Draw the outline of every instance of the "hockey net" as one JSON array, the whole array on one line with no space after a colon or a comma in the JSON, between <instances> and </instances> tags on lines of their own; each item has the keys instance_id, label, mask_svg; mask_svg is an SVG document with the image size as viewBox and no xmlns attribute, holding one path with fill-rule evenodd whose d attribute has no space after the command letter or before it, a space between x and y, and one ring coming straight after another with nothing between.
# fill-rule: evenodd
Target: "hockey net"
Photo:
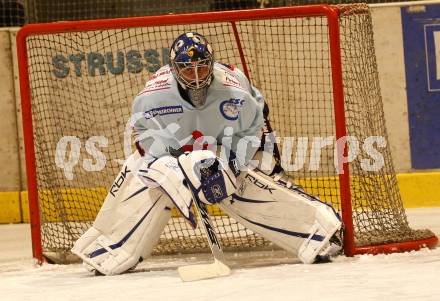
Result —
<instances>
[{"instance_id":1,"label":"hockey net","mask_svg":"<svg viewBox=\"0 0 440 301\"><path fill-rule=\"evenodd\" d=\"M92 223L113 180L127 154L124 144L124 131L130 115L131 102L144 85L147 78L167 61L168 47L175 37L186 31L197 31L206 36L214 47L216 60L237 66L248 74L253 84L263 92L270 109L269 120L278 137L282 164L292 177L308 191L342 211L345 227L345 251L346 255L404 250L436 245L436 238L430 230L414 230L409 227L399 191L388 145L373 44L371 17L368 8L362 5L344 6L327 6L323 5L260 10L75 22L30 25L23 28L18 37L21 88L26 150L29 198L33 233L34 257L59 262L71 261L70 250L73 244ZM192 230L175 211L153 254L164 254L205 251L208 247L199 229ZM271 246L268 242L226 216L214 206L210 210L222 244L227 251ZM335 149L342 152L344 144L336 143L337 139L345 136L356 137L345 150L345 156L356 150L357 156L349 163L335 167ZM384 162L378 170L368 171L364 165L381 162L363 147L369 137L384 137L373 145Z\"/></svg>"}]
</instances>

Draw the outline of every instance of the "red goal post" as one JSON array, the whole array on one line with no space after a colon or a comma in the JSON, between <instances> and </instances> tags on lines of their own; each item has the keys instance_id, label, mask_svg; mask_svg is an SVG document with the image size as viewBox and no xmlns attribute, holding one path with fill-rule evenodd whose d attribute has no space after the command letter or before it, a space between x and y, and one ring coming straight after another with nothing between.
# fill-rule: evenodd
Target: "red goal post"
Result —
<instances>
[{"instance_id":1,"label":"red goal post","mask_svg":"<svg viewBox=\"0 0 440 301\"><path fill-rule=\"evenodd\" d=\"M53 261L52 253L63 253L57 260L66 262L71 245L91 223L119 166L109 163L101 172L85 175L78 165L73 168L73 181L66 181L62 170L54 165L55 149L61 137L77 137L80 141L99 134L111 135L95 125L107 122L116 137L109 137L105 155L114 161L123 154L120 136L129 113L129 104L146 79L161 56L157 49L165 49L182 30L200 30L212 43L218 60L237 65L265 95L271 111L269 117L272 126L280 137L334 137L334 150L322 150L319 170L304 168L289 172L306 190L333 204L341 212L345 227L344 246L346 256L367 253L388 253L436 246L438 240L430 230L413 230L409 227L400 196L388 145L381 150L384 160L384 167L374 172L362 170L360 162L345 162L349 149L344 137L386 136L386 132L374 53L370 13L366 5L333 6L315 5L278 8L115 19L26 25L18 33L17 40L31 225L34 257L41 261L48 258ZM207 249L194 233L187 234L186 226L173 217L155 252L166 253ZM216 218L217 229L223 234L222 243L232 249L268 245L263 239L247 230L238 229L234 221L226 218L214 207L210 210ZM118 47L117 55L118 69L114 64L114 47ZM138 63L143 57L142 70L136 73ZM286 159L297 158L290 153ZM143 52L131 49L138 46ZM104 98L102 107L98 100Z\"/></svg>"}]
</instances>

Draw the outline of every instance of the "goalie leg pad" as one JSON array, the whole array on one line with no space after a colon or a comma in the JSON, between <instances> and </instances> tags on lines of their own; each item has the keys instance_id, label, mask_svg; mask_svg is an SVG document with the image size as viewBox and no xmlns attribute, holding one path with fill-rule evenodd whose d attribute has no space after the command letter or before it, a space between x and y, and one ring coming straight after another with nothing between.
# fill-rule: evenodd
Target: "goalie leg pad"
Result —
<instances>
[{"instance_id":1,"label":"goalie leg pad","mask_svg":"<svg viewBox=\"0 0 440 301\"><path fill-rule=\"evenodd\" d=\"M237 180L239 188L230 201L224 201L218 205L221 209L246 227L259 234L286 250L296 255L303 263L313 263L317 255L322 255L329 248L329 240L342 225L339 216L332 207L294 186L288 187L282 183L277 183L270 177L258 171L248 171L241 174Z\"/></svg>"},{"instance_id":2,"label":"goalie leg pad","mask_svg":"<svg viewBox=\"0 0 440 301\"><path fill-rule=\"evenodd\" d=\"M335 252L334 247L330 245L330 240L341 227L342 223L335 220L333 211L325 207L321 207L317 209L315 217L315 221L313 225L309 230L310 235L301 245L298 251L298 258L304 263L313 263L318 255L324 256L329 255L333 255L329 252ZM313 239L314 235L322 237L322 239Z\"/></svg>"},{"instance_id":3,"label":"goalie leg pad","mask_svg":"<svg viewBox=\"0 0 440 301\"><path fill-rule=\"evenodd\" d=\"M119 274L135 266L141 257L146 257L151 253L171 215L172 202L168 195L160 187L150 188L144 186L125 164L117 177L118 189L110 190L93 226L80 237L72 249L73 253L78 255L84 262L103 274L108 275ZM124 179L118 181L122 174L124 175Z\"/></svg>"},{"instance_id":4,"label":"goalie leg pad","mask_svg":"<svg viewBox=\"0 0 440 301\"><path fill-rule=\"evenodd\" d=\"M184 185L185 181L185 177L180 169L176 158L169 156L164 156L148 164L143 164L142 168L139 169L137 173L138 179L147 186L154 187L161 186L162 188L172 200L176 207L192 226L194 229L196 226L196 221L190 209L192 204L192 196L190 190Z\"/></svg>"},{"instance_id":5,"label":"goalie leg pad","mask_svg":"<svg viewBox=\"0 0 440 301\"><path fill-rule=\"evenodd\" d=\"M105 275L112 275L119 274L128 270L135 266L141 258L145 258L151 253L171 215L169 206L171 201L163 194L157 194L149 200L143 200L144 204L138 208L133 216L127 218L117 222L113 228L108 233L99 231L95 227L91 227L74 245L72 252L76 254L87 264L94 267L96 270Z\"/></svg>"}]
</instances>

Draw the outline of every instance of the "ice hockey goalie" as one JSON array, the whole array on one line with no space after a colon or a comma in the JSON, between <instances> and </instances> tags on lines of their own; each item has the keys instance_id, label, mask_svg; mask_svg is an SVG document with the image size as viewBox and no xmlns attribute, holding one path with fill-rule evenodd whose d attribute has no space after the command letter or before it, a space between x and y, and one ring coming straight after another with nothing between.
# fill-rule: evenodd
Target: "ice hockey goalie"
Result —
<instances>
[{"instance_id":1,"label":"ice hockey goalie","mask_svg":"<svg viewBox=\"0 0 440 301\"><path fill-rule=\"evenodd\" d=\"M170 48L170 64L163 67L154 74L133 102L131 123L135 133L136 151L126 160L109 191L92 227L83 234L74 245L72 252L78 255L89 269L107 275L119 274L133 268L141 260L147 258L156 244L171 215L171 210L174 206L193 227L198 226L191 209L194 194L206 204L216 203L225 212L246 227L295 255L304 263L313 263L319 258L331 255L340 250L341 246L338 235L342 226L338 213L329 205L310 195L290 182L278 164L255 164L255 159L265 157L261 145L264 122L264 97L237 68L214 61L212 48L204 36L193 31L179 35ZM171 150L179 150L179 155L173 154Z\"/></svg>"}]
</instances>

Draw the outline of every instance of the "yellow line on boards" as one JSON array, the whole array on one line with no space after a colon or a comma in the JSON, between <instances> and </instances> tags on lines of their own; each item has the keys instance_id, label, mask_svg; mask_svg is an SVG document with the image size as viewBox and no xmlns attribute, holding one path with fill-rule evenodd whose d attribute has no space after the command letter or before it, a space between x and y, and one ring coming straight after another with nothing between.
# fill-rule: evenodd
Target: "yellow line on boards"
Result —
<instances>
[{"instance_id":1,"label":"yellow line on boards","mask_svg":"<svg viewBox=\"0 0 440 301\"><path fill-rule=\"evenodd\" d=\"M102 205L102 201L96 201L105 199L106 191L104 188L67 188L57 190L56 194L50 191L40 191L40 197L44 198L49 201L52 205L45 209L51 212L57 212L57 209L62 208L63 212L46 217L46 220L55 222L60 220L60 215L72 221L83 220L92 221ZM414 172L397 174L397 179L403 203L405 208L428 207L440 207L440 172ZM14 223L29 222L29 209L27 191L0 191L0 223ZM321 195L332 195L337 188L334 179L326 178L309 179L312 181L319 181L320 184L329 182L328 187L323 187L309 192ZM71 208L76 208L72 204L78 202L87 203L87 206L94 209L79 213ZM208 206L208 211L213 215L223 215L224 213L219 210L217 206ZM176 217L180 216L177 210L173 208L171 216ZM299 184L304 185L307 180L298 180Z\"/></svg>"}]
</instances>

